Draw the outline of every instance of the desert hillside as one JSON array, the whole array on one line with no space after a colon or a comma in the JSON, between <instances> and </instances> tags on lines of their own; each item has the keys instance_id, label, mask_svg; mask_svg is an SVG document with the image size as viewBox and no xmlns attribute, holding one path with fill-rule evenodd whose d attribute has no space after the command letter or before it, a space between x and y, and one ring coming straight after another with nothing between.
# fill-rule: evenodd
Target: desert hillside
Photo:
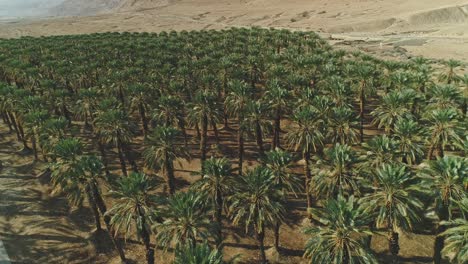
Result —
<instances>
[{"instance_id":1,"label":"desert hillside","mask_svg":"<svg viewBox=\"0 0 468 264\"><path fill-rule=\"evenodd\" d=\"M388 46L402 47L411 54L439 58L451 57L468 61L468 0L440 0L436 1L414 0L391 0L387 1L363 0L336 0L332 1L310 0L292 0L288 1L276 0L106 0L83 0L75 1L67 0L50 11L50 15L71 17L50 18L38 21L10 21L0 26L0 37L9 37L86 33L112 31L145 31L218 29L237 26L283 27L298 30L312 30L320 32L323 36L346 41L358 41L365 49L380 48Z\"/></svg>"}]
</instances>

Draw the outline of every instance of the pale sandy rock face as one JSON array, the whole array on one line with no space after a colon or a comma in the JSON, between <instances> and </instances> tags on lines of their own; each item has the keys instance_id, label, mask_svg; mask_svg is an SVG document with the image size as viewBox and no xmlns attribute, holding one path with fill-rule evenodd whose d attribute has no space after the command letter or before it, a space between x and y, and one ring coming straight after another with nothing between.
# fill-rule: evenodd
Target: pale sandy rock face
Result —
<instances>
[{"instance_id":1,"label":"pale sandy rock face","mask_svg":"<svg viewBox=\"0 0 468 264\"><path fill-rule=\"evenodd\" d=\"M337 0L331 1L313 0L143 0L65 0L63 3L50 10L50 14L61 16L81 16L79 17L59 18L37 21L26 21L3 23L0 28L0 37L16 37L24 35L45 35L70 34L115 31L146 31L219 29L235 26L252 26L286 28L297 30L313 30L346 40L371 40L378 43L389 44L396 43L406 49L412 54L438 58L455 58L468 61L468 0L439 0L435 1L417 0Z\"/></svg>"}]
</instances>

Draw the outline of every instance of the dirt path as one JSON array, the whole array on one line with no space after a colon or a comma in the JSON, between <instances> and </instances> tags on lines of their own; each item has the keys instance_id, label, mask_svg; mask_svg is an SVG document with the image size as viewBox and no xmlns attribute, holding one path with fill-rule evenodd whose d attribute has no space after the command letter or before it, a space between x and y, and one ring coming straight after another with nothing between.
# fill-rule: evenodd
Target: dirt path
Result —
<instances>
[{"instance_id":1,"label":"dirt path","mask_svg":"<svg viewBox=\"0 0 468 264\"><path fill-rule=\"evenodd\" d=\"M87 238L91 227L88 226L89 220L83 217L84 211L69 213L69 208L64 198L47 197L46 186L42 186L34 176L41 172L37 168L44 165L31 163L31 157L18 155L19 145L14 143L13 139L3 124L0 124L0 160L3 166L0 172L0 238L12 263L23 263L27 264L38 263L60 264L67 263L96 263L91 260L94 255L93 247ZM2 252L0 252L0 263L4 264L2 257Z\"/></svg>"}]
</instances>

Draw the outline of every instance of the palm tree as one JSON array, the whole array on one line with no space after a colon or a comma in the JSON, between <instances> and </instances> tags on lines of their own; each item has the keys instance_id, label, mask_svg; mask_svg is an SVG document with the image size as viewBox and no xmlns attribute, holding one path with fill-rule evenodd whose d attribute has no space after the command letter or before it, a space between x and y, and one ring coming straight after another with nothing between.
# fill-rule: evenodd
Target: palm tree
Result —
<instances>
[{"instance_id":1,"label":"palm tree","mask_svg":"<svg viewBox=\"0 0 468 264\"><path fill-rule=\"evenodd\" d=\"M352 144L357 142L359 133L357 128L358 124L358 120L353 110L350 107L344 106L333 108L330 114L330 118L328 122L328 129L327 138L329 138L333 144L337 143L344 144Z\"/></svg>"},{"instance_id":2,"label":"palm tree","mask_svg":"<svg viewBox=\"0 0 468 264\"><path fill-rule=\"evenodd\" d=\"M189 158L189 154L186 149L178 144L178 138L181 134L180 131L172 127L164 126L159 126L153 130L151 134L147 138L148 147L143 151L143 155L145 162L150 168L155 169L161 168L164 174L169 192L170 196L175 193L175 186L174 165L174 161L182 158L187 159Z\"/></svg>"},{"instance_id":3,"label":"palm tree","mask_svg":"<svg viewBox=\"0 0 468 264\"><path fill-rule=\"evenodd\" d=\"M243 160L244 150L244 138L245 122L244 118L246 114L249 101L252 96L252 92L249 86L243 82L236 80L230 83L229 86L230 91L225 100L225 104L227 112L231 117L237 118L238 124L238 165L239 175L242 175Z\"/></svg>"},{"instance_id":4,"label":"palm tree","mask_svg":"<svg viewBox=\"0 0 468 264\"><path fill-rule=\"evenodd\" d=\"M285 209L283 205L280 189L273 183L271 171L264 167L260 166L248 171L243 177L239 177L239 188L231 198L231 203L229 211L235 225L243 223L246 233L250 230L253 230L259 245L262 264L267 264L264 241L266 228L278 222L283 221L284 217Z\"/></svg>"},{"instance_id":5,"label":"palm tree","mask_svg":"<svg viewBox=\"0 0 468 264\"><path fill-rule=\"evenodd\" d=\"M399 154L403 163L410 165L417 164L424 155L423 145L421 144L422 140L422 130L419 124L415 121L411 119L400 119L395 123L394 130L393 138L397 141L399 150Z\"/></svg>"},{"instance_id":6,"label":"palm tree","mask_svg":"<svg viewBox=\"0 0 468 264\"><path fill-rule=\"evenodd\" d=\"M194 189L199 190L207 195L208 203L213 204L214 219L217 223L218 239L217 243L218 247L221 245L223 239L222 232L222 214L227 196L232 193L232 189L236 183L232 174L232 166L228 159L225 158L217 159L213 158L206 160L201 173L203 178L194 185Z\"/></svg>"},{"instance_id":7,"label":"palm tree","mask_svg":"<svg viewBox=\"0 0 468 264\"><path fill-rule=\"evenodd\" d=\"M359 105L360 130L360 142L363 143L363 135L364 115L364 111L367 97L374 92L373 80L374 68L367 64L360 64L356 66L355 71L357 83L356 84L356 93L358 97Z\"/></svg>"},{"instance_id":8,"label":"palm tree","mask_svg":"<svg viewBox=\"0 0 468 264\"><path fill-rule=\"evenodd\" d=\"M305 228L304 233L312 237L306 243L304 256L310 259L308 263L341 263L345 264L356 263L379 263L365 243L362 238L373 233L368 230L368 225L372 219L372 215L359 208L356 200L353 195L347 199L340 195L337 199L333 199L326 201L323 208L319 209L312 209L312 217L322 225Z\"/></svg>"},{"instance_id":9,"label":"palm tree","mask_svg":"<svg viewBox=\"0 0 468 264\"><path fill-rule=\"evenodd\" d=\"M440 235L445 237L445 245L442 252L446 255L454 255L450 262L454 263L461 264L465 263L468 258L468 221L465 216L465 218L458 218L451 221L442 222L442 224L449 227L445 232ZM459 202L460 209L465 215L468 214L468 198L465 198Z\"/></svg>"},{"instance_id":10,"label":"palm tree","mask_svg":"<svg viewBox=\"0 0 468 264\"><path fill-rule=\"evenodd\" d=\"M362 198L362 202L367 212L371 214L376 213L376 223L378 227L386 227L388 231L389 250L392 255L392 259L393 263L397 263L398 259L399 245L399 238L398 229L409 230L413 228L413 225L421 220L421 212L423 205L418 196L421 192L420 186L415 182L415 178L409 171L406 166L397 164L386 164L376 171L375 180L376 178L376 184L373 188L375 191Z\"/></svg>"},{"instance_id":11,"label":"palm tree","mask_svg":"<svg viewBox=\"0 0 468 264\"><path fill-rule=\"evenodd\" d=\"M324 137L322 131L322 125L323 121L321 119L317 119L317 113L310 108L307 108L301 109L294 113L293 119L296 125L289 130L286 136L287 141L290 147L294 149L295 152L301 150L304 161L304 166L305 182L304 187L307 197L307 207L312 208L312 198L310 189L311 177L310 166L312 153L320 152L324 143Z\"/></svg>"},{"instance_id":12,"label":"palm tree","mask_svg":"<svg viewBox=\"0 0 468 264\"><path fill-rule=\"evenodd\" d=\"M205 201L206 197L194 191L187 192L179 192L168 199L166 208L162 210L161 214L164 218L164 221L155 225L154 228L158 230L157 239L160 244L165 248L172 246L175 248L182 246L190 245L195 246L199 239L206 241L212 234L213 228L214 226L207 215L210 210L210 208Z\"/></svg>"},{"instance_id":13,"label":"palm tree","mask_svg":"<svg viewBox=\"0 0 468 264\"><path fill-rule=\"evenodd\" d=\"M404 95L401 91L395 90L387 94L382 97L382 101L380 105L371 113L374 117L373 123L378 125L378 129L384 127L387 134L393 131L395 123L400 119L405 118L409 118L411 113L410 112L410 103L408 99Z\"/></svg>"},{"instance_id":14,"label":"palm tree","mask_svg":"<svg viewBox=\"0 0 468 264\"><path fill-rule=\"evenodd\" d=\"M37 162L38 159L38 145L40 141L40 133L48 117L48 112L44 110L40 111L32 111L24 115L25 131L27 137L31 139L33 149L34 153L34 158ZM40 147L42 148L42 146L39 146Z\"/></svg>"},{"instance_id":15,"label":"palm tree","mask_svg":"<svg viewBox=\"0 0 468 264\"><path fill-rule=\"evenodd\" d=\"M124 153L126 154L127 158L133 161L129 156L128 150L126 151L133 135L131 127L133 127L129 120L128 116L122 110L114 109L109 110L105 111L98 114L94 121L94 125L97 133L103 142L108 143L112 143L113 146L117 148L119 158L122 172L127 177L127 168Z\"/></svg>"},{"instance_id":16,"label":"palm tree","mask_svg":"<svg viewBox=\"0 0 468 264\"><path fill-rule=\"evenodd\" d=\"M366 141L363 145L364 150L366 150L364 161L362 164L363 169L370 171L371 173L382 166L384 164L389 163L396 162L398 157L398 144L394 139L390 138L386 135L380 135L374 137L367 142Z\"/></svg>"},{"instance_id":17,"label":"palm tree","mask_svg":"<svg viewBox=\"0 0 468 264\"><path fill-rule=\"evenodd\" d=\"M446 84L458 83L460 79L460 75L459 77L456 72L456 68L457 68L462 65L461 62L451 59L445 62L446 66L448 66L447 72L444 72L439 75L439 81L444 82L448 83Z\"/></svg>"},{"instance_id":18,"label":"palm tree","mask_svg":"<svg viewBox=\"0 0 468 264\"><path fill-rule=\"evenodd\" d=\"M359 161L359 159L355 151L352 150L350 146L337 143L332 148L325 150L325 156L317 161L317 168L313 170L313 176L309 190L314 192L317 196L324 196L328 198L348 194L359 194L359 188L358 182L359 178L359 173L357 165Z\"/></svg>"},{"instance_id":19,"label":"palm tree","mask_svg":"<svg viewBox=\"0 0 468 264\"><path fill-rule=\"evenodd\" d=\"M216 96L213 92L206 90L199 90L195 95L193 103L189 105L188 110L188 118L190 122L198 127L199 124L201 126L200 143L201 163L202 167L206 160L207 146L207 136L209 122L210 118L213 119L212 122L217 123L219 115L218 106L216 102Z\"/></svg>"},{"instance_id":20,"label":"palm tree","mask_svg":"<svg viewBox=\"0 0 468 264\"><path fill-rule=\"evenodd\" d=\"M426 120L429 124L428 130L430 134L429 141L429 149L427 155L427 159L432 159L435 150L439 156L444 156L444 151L447 145L461 141L460 134L461 134L460 127L456 110L452 108L447 109L433 110L428 113Z\"/></svg>"},{"instance_id":21,"label":"palm tree","mask_svg":"<svg viewBox=\"0 0 468 264\"><path fill-rule=\"evenodd\" d=\"M151 193L156 189L157 185L155 179L151 179L142 173L131 172L127 177L119 178L116 185L110 190L109 195L116 200L114 205L106 214L111 216L110 224L115 229L115 234L122 233L127 237L133 233L135 227L138 238L142 239L146 249L146 259L148 264L154 264L154 250L151 246L150 242L151 232L151 225L154 223L156 215L154 207L157 203L157 197Z\"/></svg>"},{"instance_id":22,"label":"palm tree","mask_svg":"<svg viewBox=\"0 0 468 264\"><path fill-rule=\"evenodd\" d=\"M273 135L274 136L273 141L272 150L280 146L281 117L282 119L286 111L288 104L288 100L290 96L290 92L286 89L282 87L279 80L273 78L267 85L267 90L265 93L265 99L269 106L272 112L274 118Z\"/></svg>"},{"instance_id":23,"label":"palm tree","mask_svg":"<svg viewBox=\"0 0 468 264\"><path fill-rule=\"evenodd\" d=\"M54 192L65 192L69 201L73 205L81 205L85 197L86 197L94 215L97 231L102 231L99 212L104 216L104 221L110 234L114 246L118 252L123 264L127 261L123 249L112 233L112 229L109 216L105 215L107 210L99 189L98 179L102 174L103 163L95 156L83 155L84 145L77 139L71 139L60 139L54 147L52 155L55 161L50 165L51 171L51 181L54 186Z\"/></svg>"},{"instance_id":24,"label":"palm tree","mask_svg":"<svg viewBox=\"0 0 468 264\"><path fill-rule=\"evenodd\" d=\"M247 111L244 123L248 133L254 135L251 137L255 138L259 151L259 155L260 157L264 155L264 139L267 134L271 132L272 128L271 122L268 118L268 107L266 103L261 100L254 101L250 100L247 106Z\"/></svg>"},{"instance_id":25,"label":"palm tree","mask_svg":"<svg viewBox=\"0 0 468 264\"><path fill-rule=\"evenodd\" d=\"M434 246L434 263L441 263L441 251L444 246L444 237L439 235L445 231L445 226L440 224L440 222L453 220L452 219L453 212L459 202L468 197L463 181L468 175L468 159L460 157L450 156L445 156L429 162L429 167L422 171L421 174L427 185L427 189L430 190L434 197L435 203L435 210L439 219L438 234Z\"/></svg>"},{"instance_id":26,"label":"palm tree","mask_svg":"<svg viewBox=\"0 0 468 264\"><path fill-rule=\"evenodd\" d=\"M301 189L300 179L295 176L291 171L291 167L293 160L293 158L291 154L278 148L277 149L267 152L261 160L265 167L271 172L273 184L275 184L280 188L284 206L286 209L288 192L296 193L297 191ZM279 252L279 234L281 223L277 222L274 227L274 235L275 239L274 244L275 249Z\"/></svg>"},{"instance_id":27,"label":"palm tree","mask_svg":"<svg viewBox=\"0 0 468 264\"><path fill-rule=\"evenodd\" d=\"M137 109L142 123L142 129L144 134L146 135L148 131L148 123L147 114L149 106L149 97L150 99L149 93L150 91L147 86L140 84L134 84L127 87L129 93L130 99L130 109Z\"/></svg>"},{"instance_id":28,"label":"palm tree","mask_svg":"<svg viewBox=\"0 0 468 264\"><path fill-rule=\"evenodd\" d=\"M176 248L174 264L228 264L235 263L235 259L238 257L235 257L228 261L223 260L224 257L222 253L219 249L211 249L207 243L201 243L203 244L198 244L194 246L192 244L188 244L184 246L180 246Z\"/></svg>"}]
</instances>

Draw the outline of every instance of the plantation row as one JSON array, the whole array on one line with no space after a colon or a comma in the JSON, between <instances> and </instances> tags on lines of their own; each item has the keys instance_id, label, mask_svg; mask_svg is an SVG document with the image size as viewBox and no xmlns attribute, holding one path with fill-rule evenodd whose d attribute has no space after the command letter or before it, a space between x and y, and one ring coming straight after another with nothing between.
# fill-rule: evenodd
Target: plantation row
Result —
<instances>
[{"instance_id":1,"label":"plantation row","mask_svg":"<svg viewBox=\"0 0 468 264\"><path fill-rule=\"evenodd\" d=\"M228 30L148 33L114 33L0 40L0 110L3 122L23 145L23 151L49 164L45 175L50 174L52 187L67 196L71 205L81 206L86 199L100 231L102 218L122 261L127 261L120 238L136 236L145 245L147 263L154 263L155 248L175 248L175 263L226 263L222 251L227 226L238 226L256 238L260 252L259 263L267 263L265 233L270 229L274 234L273 246L280 252L280 228L295 209L290 200L300 199L308 209L302 214L310 218L311 224L304 231L310 239L304 247L304 257L311 263L378 263L377 257L370 245L375 232L388 232L389 249L394 263L398 263L399 232L416 230L431 232L436 236L434 247L434 263L438 263L449 254L453 263L465 263L468 258L468 167L467 106L468 74L461 75L464 65L454 60L438 63L419 57L405 62L384 61L359 52L350 53L333 49L313 32L291 32L286 30L233 28ZM195 183L187 188L177 185L180 160L200 161ZM221 134L233 135L226 140ZM226 141L236 142L230 147Z\"/></svg>"}]
</instances>

